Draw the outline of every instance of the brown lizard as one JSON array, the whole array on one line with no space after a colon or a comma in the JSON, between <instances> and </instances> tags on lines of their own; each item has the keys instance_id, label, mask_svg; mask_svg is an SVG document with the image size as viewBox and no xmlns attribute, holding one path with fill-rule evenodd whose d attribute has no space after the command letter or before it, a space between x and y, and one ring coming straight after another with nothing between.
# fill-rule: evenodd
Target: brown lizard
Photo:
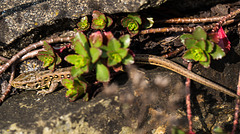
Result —
<instances>
[{"instance_id":1,"label":"brown lizard","mask_svg":"<svg viewBox=\"0 0 240 134\"><path fill-rule=\"evenodd\" d=\"M71 67L66 67L68 68L57 69L57 70L53 72L49 70L37 72L34 72L24 73L20 75L11 82L12 86L17 88L35 90L40 89L49 88L49 90L44 90L38 91L38 94L47 94L53 92L56 88L59 82L64 78L70 78L71 76L71 72L70 74ZM165 58L160 57L151 55L141 54L136 54L135 57L135 63L148 64L160 66L166 68L175 72L191 79L197 82L214 89L229 95L230 96L238 98L240 97L238 95L219 85L211 81L196 74L189 70L188 70L180 65L173 62Z\"/></svg>"}]
</instances>

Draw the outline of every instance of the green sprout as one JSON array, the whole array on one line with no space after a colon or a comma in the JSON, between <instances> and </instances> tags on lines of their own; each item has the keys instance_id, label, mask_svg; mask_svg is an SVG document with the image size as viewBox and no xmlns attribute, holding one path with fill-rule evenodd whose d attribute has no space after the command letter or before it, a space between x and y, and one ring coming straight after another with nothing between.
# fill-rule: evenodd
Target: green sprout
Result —
<instances>
[{"instance_id":1,"label":"green sprout","mask_svg":"<svg viewBox=\"0 0 240 134\"><path fill-rule=\"evenodd\" d=\"M225 56L224 50L215 43L217 42L213 42L211 38L209 40L207 37L207 33L201 28L203 27L198 26L192 34L184 34L180 36L181 42L186 46L187 50L184 54L183 57L184 59L189 60L199 61L200 64L207 68L208 67L210 66L211 58L211 57L214 59L220 59Z\"/></svg>"},{"instance_id":2,"label":"green sprout","mask_svg":"<svg viewBox=\"0 0 240 134\"><path fill-rule=\"evenodd\" d=\"M71 102L80 96L86 95L86 83L82 75L91 71L96 71L96 77L97 81L102 82L109 82L110 78L110 74L109 67L113 67L121 63L126 64L130 64L134 62L132 55L128 54L128 48L130 44L130 35L125 35L121 37L117 40L112 34L111 32L104 32L104 37L99 30L93 33L87 38L83 32L79 31L71 41L76 54L71 54L65 57L65 60L73 65L71 72L72 76L74 80L65 80L63 84L68 90L66 94L67 97L70 97ZM106 43L102 41L106 38ZM89 97L85 97L86 101Z\"/></svg>"},{"instance_id":3,"label":"green sprout","mask_svg":"<svg viewBox=\"0 0 240 134\"><path fill-rule=\"evenodd\" d=\"M123 27L127 28L128 32L132 35L130 36L136 36L134 35L138 34L139 30L139 25L143 24L142 23L142 19L141 21L140 15L139 15L135 13L131 13L133 14L128 14L128 16L122 19L121 22L121 23Z\"/></svg>"},{"instance_id":4,"label":"green sprout","mask_svg":"<svg viewBox=\"0 0 240 134\"><path fill-rule=\"evenodd\" d=\"M90 25L89 21L88 23L88 18L89 17L85 16L81 18L80 22L77 23L78 29L80 31L85 31L89 29Z\"/></svg>"},{"instance_id":5,"label":"green sprout","mask_svg":"<svg viewBox=\"0 0 240 134\"><path fill-rule=\"evenodd\" d=\"M48 67L48 69L53 71L55 68L55 66L61 63L61 59L58 54L54 52L53 48L46 42L45 41L43 45L45 50L43 51L38 52L37 58L41 61L43 62L43 67Z\"/></svg>"},{"instance_id":6,"label":"green sprout","mask_svg":"<svg viewBox=\"0 0 240 134\"><path fill-rule=\"evenodd\" d=\"M113 21L108 15L107 17L102 13L100 12L95 10L94 12L93 10L92 19L92 29L98 29L103 30L106 26L109 27L112 25Z\"/></svg>"}]
</instances>

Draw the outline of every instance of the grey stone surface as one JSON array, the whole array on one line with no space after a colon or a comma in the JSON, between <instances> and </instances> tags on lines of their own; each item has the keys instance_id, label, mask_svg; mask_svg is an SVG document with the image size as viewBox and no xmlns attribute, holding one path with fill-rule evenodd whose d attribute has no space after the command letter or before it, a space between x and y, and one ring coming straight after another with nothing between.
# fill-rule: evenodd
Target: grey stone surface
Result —
<instances>
[{"instance_id":1,"label":"grey stone surface","mask_svg":"<svg viewBox=\"0 0 240 134\"><path fill-rule=\"evenodd\" d=\"M110 14L122 12L136 12L143 9L150 7L158 6L167 0L73 0L69 1L61 0L26 0L20 1L0 0L0 44L8 44L15 40L18 37L31 30L44 24L52 25L54 21L59 19L68 18L74 19L84 15L88 15L94 10L98 10L104 13L108 13Z\"/></svg>"}]
</instances>

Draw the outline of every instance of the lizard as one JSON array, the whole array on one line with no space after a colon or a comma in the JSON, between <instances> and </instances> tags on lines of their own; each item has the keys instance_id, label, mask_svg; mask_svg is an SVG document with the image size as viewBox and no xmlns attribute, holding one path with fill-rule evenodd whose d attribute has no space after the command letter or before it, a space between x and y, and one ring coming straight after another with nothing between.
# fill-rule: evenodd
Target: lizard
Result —
<instances>
[{"instance_id":1,"label":"lizard","mask_svg":"<svg viewBox=\"0 0 240 134\"><path fill-rule=\"evenodd\" d=\"M57 88L59 81L60 83L63 78L71 78L71 67L67 67L65 68L57 69L53 72L49 70L37 72L30 72L21 74L11 82L11 85L16 88L19 88L29 90L29 89L33 90L44 89L42 90L37 92L37 94L47 94L52 92ZM233 97L240 98L238 95L219 85L205 78L198 75L178 64L168 59L161 57L152 55L144 54L135 54L134 59L135 63L146 64L160 66L175 72L199 83L226 94ZM49 88L49 90L45 90L44 88Z\"/></svg>"}]
</instances>

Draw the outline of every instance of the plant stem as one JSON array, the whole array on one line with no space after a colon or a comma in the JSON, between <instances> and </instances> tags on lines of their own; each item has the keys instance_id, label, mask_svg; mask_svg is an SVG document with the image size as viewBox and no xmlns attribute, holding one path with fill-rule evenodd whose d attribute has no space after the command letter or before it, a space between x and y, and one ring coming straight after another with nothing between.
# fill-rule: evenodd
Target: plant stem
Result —
<instances>
[{"instance_id":1,"label":"plant stem","mask_svg":"<svg viewBox=\"0 0 240 134\"><path fill-rule=\"evenodd\" d=\"M227 15L223 17L222 18L218 23L217 22L215 26L212 30L212 32L216 32L219 28L219 26L223 24L225 21L226 23L226 20L234 17L238 14L240 13L240 9L238 9L234 11Z\"/></svg>"},{"instance_id":2,"label":"plant stem","mask_svg":"<svg viewBox=\"0 0 240 134\"><path fill-rule=\"evenodd\" d=\"M55 37L57 38L53 38L44 40L31 44L27 47L23 49L15 55L5 64L0 68L0 74L1 74L12 64L23 55L34 49L36 49L38 47L42 46L44 42L45 41L50 44L52 43L63 42L70 42L70 39L73 37Z\"/></svg>"},{"instance_id":3,"label":"plant stem","mask_svg":"<svg viewBox=\"0 0 240 134\"><path fill-rule=\"evenodd\" d=\"M234 134L236 130L238 122L238 118L239 110L240 101L238 98L236 104L235 109L234 120L233 124L233 128L231 134ZM237 95L240 95L240 70L239 72L238 84L237 89Z\"/></svg>"},{"instance_id":4,"label":"plant stem","mask_svg":"<svg viewBox=\"0 0 240 134\"><path fill-rule=\"evenodd\" d=\"M211 22L215 22L219 21L224 17L226 16L217 16L219 17L214 17L198 18L175 18L164 20L155 21L155 23L177 23L175 24L182 23L202 23Z\"/></svg>"},{"instance_id":5,"label":"plant stem","mask_svg":"<svg viewBox=\"0 0 240 134\"><path fill-rule=\"evenodd\" d=\"M191 109L191 103L190 99L191 101L190 96L190 88L191 80L188 78L187 77L185 84L186 98L187 113L189 128L189 132L192 132L192 123L191 116L192 118ZM191 71L192 67L192 63L190 61L188 64L188 68L187 69Z\"/></svg>"},{"instance_id":6,"label":"plant stem","mask_svg":"<svg viewBox=\"0 0 240 134\"><path fill-rule=\"evenodd\" d=\"M156 28L148 29L140 31L140 34L158 33L174 32L192 32L194 31L196 27L166 27L162 28ZM202 26L204 30L209 31L207 30L213 29L216 24L217 26L217 23L213 23L215 24L211 24ZM232 19L230 20L229 20L223 23L223 25L228 25L236 21L236 20ZM240 19L236 19L238 20Z\"/></svg>"}]
</instances>

